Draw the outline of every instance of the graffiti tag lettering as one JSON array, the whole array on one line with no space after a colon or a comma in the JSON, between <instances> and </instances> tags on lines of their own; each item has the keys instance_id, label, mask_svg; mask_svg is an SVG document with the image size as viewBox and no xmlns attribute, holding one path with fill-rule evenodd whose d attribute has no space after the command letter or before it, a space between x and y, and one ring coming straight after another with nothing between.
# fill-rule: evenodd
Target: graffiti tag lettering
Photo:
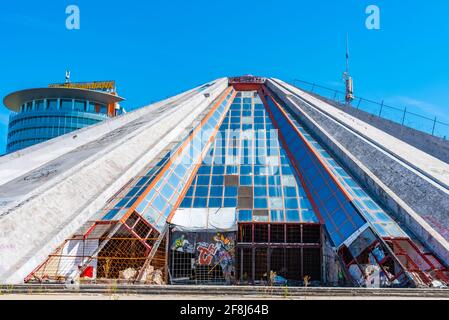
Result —
<instances>
[{"instance_id":1,"label":"graffiti tag lettering","mask_svg":"<svg viewBox=\"0 0 449 320\"><path fill-rule=\"evenodd\" d=\"M213 244L211 242L208 247L202 246L204 245L199 245L197 249L199 252L198 261L199 265L210 265L212 262L214 256L217 251L217 247Z\"/></svg>"}]
</instances>

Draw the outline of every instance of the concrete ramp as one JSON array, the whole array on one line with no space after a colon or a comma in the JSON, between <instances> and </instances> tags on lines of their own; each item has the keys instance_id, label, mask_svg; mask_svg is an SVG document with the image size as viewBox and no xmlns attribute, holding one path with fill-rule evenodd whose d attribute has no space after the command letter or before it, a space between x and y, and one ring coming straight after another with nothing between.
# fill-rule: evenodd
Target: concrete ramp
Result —
<instances>
[{"instance_id":1,"label":"concrete ramp","mask_svg":"<svg viewBox=\"0 0 449 320\"><path fill-rule=\"evenodd\" d=\"M345 165L354 177L364 184L365 188L378 199L391 214L408 229L412 231L416 237L448 265L449 263L449 164L353 116L310 94L277 79L271 79L267 84L292 110L301 120L306 127Z\"/></svg>"},{"instance_id":2,"label":"concrete ramp","mask_svg":"<svg viewBox=\"0 0 449 320\"><path fill-rule=\"evenodd\" d=\"M196 88L171 98L91 127L85 128L15 153L0 158L0 283L19 283L66 239L76 232L83 224L94 216L114 194L150 162L169 146L183 138L192 127L194 121L227 87L227 79L219 79L208 85Z\"/></svg>"}]
</instances>

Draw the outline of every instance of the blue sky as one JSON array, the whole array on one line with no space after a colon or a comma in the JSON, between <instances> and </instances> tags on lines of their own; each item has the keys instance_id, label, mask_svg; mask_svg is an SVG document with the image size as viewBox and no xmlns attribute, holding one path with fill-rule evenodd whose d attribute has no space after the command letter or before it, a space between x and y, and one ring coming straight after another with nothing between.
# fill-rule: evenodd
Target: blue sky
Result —
<instances>
[{"instance_id":1,"label":"blue sky","mask_svg":"<svg viewBox=\"0 0 449 320\"><path fill-rule=\"evenodd\" d=\"M109 0L33 1L15 1L0 2L0 97L23 88L45 86L49 83L63 81L65 69L72 70L72 81L106 80L115 78L121 95L128 100L122 104L128 109L139 107L219 77L251 73L264 76L274 76L289 81L298 78L337 88L341 87L341 75L344 70L345 41L346 33L350 33L351 59L351 71L355 80L356 94L400 106L407 105L410 110L426 115L436 115L442 120L449 122L447 107L449 99L449 24L447 20L449 4L447 0L420 1L386 0L370 0L275 1L145 0L113 1ZM365 26L365 8L373 3L381 9L381 30L368 30ZM81 30L67 30L65 8L71 4L79 6L81 13ZM4 150L7 127L8 113L5 107L0 105L0 155Z\"/></svg>"}]
</instances>

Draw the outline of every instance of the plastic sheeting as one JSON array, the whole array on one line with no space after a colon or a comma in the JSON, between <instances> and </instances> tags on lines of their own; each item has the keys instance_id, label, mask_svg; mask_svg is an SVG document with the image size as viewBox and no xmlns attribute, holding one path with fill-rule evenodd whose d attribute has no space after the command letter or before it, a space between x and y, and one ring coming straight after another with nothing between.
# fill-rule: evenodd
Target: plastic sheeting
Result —
<instances>
[{"instance_id":1,"label":"plastic sheeting","mask_svg":"<svg viewBox=\"0 0 449 320\"><path fill-rule=\"evenodd\" d=\"M237 225L236 208L183 208L176 211L170 223L175 226L176 231L190 232L209 231L237 231L238 229Z\"/></svg>"}]
</instances>

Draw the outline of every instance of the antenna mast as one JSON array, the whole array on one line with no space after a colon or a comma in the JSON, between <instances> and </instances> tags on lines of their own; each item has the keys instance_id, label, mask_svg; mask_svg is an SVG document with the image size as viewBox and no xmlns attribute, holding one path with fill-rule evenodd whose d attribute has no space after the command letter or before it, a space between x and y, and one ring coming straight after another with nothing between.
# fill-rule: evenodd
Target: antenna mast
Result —
<instances>
[{"instance_id":1,"label":"antenna mast","mask_svg":"<svg viewBox=\"0 0 449 320\"><path fill-rule=\"evenodd\" d=\"M349 72L349 37L347 33L346 42L346 70L343 74L343 78L345 82L346 92L346 94L345 99L347 104L350 104L354 99L353 84L353 80Z\"/></svg>"},{"instance_id":2,"label":"antenna mast","mask_svg":"<svg viewBox=\"0 0 449 320\"><path fill-rule=\"evenodd\" d=\"M66 70L65 77L65 82L66 84L70 83L70 74L71 74L70 70Z\"/></svg>"}]
</instances>

